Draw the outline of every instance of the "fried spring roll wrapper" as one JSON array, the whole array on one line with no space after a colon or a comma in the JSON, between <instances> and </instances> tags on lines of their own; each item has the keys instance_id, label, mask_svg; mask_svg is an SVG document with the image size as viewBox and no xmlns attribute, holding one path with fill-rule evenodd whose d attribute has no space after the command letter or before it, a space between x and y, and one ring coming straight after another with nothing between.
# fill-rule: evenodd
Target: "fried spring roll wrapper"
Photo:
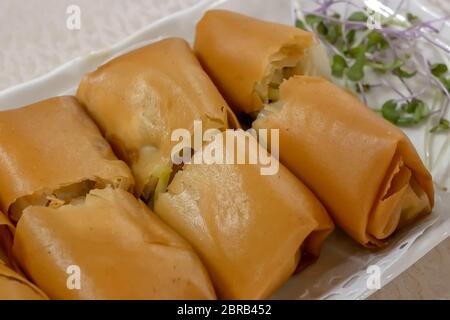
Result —
<instances>
[{"instance_id":1,"label":"fried spring roll wrapper","mask_svg":"<svg viewBox=\"0 0 450 320\"><path fill-rule=\"evenodd\" d=\"M12 246L15 229L14 227L7 217L1 212L0 213L0 260L5 259L9 256L10 250Z\"/></svg>"},{"instance_id":2,"label":"fried spring roll wrapper","mask_svg":"<svg viewBox=\"0 0 450 320\"><path fill-rule=\"evenodd\" d=\"M11 245L12 247L13 236L15 232L15 228L4 214L0 212L0 300L38 300L47 299L46 295L22 276L14 271L7 265L7 261L9 261Z\"/></svg>"},{"instance_id":3,"label":"fried spring roll wrapper","mask_svg":"<svg viewBox=\"0 0 450 320\"><path fill-rule=\"evenodd\" d=\"M8 267L6 265L1 259L0 262L0 301L3 300L48 300L47 296L39 289L23 277L18 274Z\"/></svg>"},{"instance_id":4,"label":"fried spring roll wrapper","mask_svg":"<svg viewBox=\"0 0 450 320\"><path fill-rule=\"evenodd\" d=\"M212 10L207 12L198 24L195 41L195 50L200 62L231 106L237 112L251 113L262 109L264 104L278 99L278 87L282 80L294 74L304 74L330 77L329 62L325 51L313 34L294 27L260 20L232 12L221 10Z\"/></svg>"},{"instance_id":5,"label":"fried spring roll wrapper","mask_svg":"<svg viewBox=\"0 0 450 320\"><path fill-rule=\"evenodd\" d=\"M176 174L166 193L162 193L156 202L155 212L192 244L194 248L199 254L211 277L219 298L226 299L255 299L266 298L289 278L297 268L301 257L318 257L322 243L332 230L334 226L323 207L311 192L285 168L281 166L277 175L261 176L259 165L188 164ZM249 135L242 131L238 131L240 135Z\"/></svg>"},{"instance_id":6,"label":"fried spring roll wrapper","mask_svg":"<svg viewBox=\"0 0 450 320\"><path fill-rule=\"evenodd\" d=\"M127 189L132 188L133 180L130 170L124 162L118 160L94 123L88 116L83 109L73 97L59 97L47 100L22 108L0 112L0 209L9 215L13 221L17 221L25 207L32 204L47 205L60 205L86 193L93 185L100 186L110 185Z\"/></svg>"},{"instance_id":7,"label":"fried spring roll wrapper","mask_svg":"<svg viewBox=\"0 0 450 320\"><path fill-rule=\"evenodd\" d=\"M434 194L431 176L424 166L410 141L398 128L386 121L361 103L353 96L330 82L319 78L297 76L283 83L281 87L281 99L276 105L270 105L260 113L253 125L256 129L280 129L280 160L309 187L325 205L339 226L360 243L367 246L383 246L384 240L400 227L430 213L434 202Z\"/></svg>"},{"instance_id":8,"label":"fried spring roll wrapper","mask_svg":"<svg viewBox=\"0 0 450 320\"><path fill-rule=\"evenodd\" d=\"M136 181L136 193L146 198L156 187L157 182L167 180L172 168L171 151L175 143L171 141L171 135L174 129L182 128L193 130L194 120L202 121L204 131L213 128L224 130L230 123L232 127L238 126L237 121L224 100L199 63L186 41L176 38L170 38L152 44L119 57L102 66L95 71L85 76L80 85L77 96L103 131L121 159L125 160L132 168Z\"/></svg>"},{"instance_id":9,"label":"fried spring roll wrapper","mask_svg":"<svg viewBox=\"0 0 450 320\"><path fill-rule=\"evenodd\" d=\"M94 190L89 193L84 201L74 205L67 205L56 209L45 207L28 207L18 223L13 252L21 267L32 280L53 299L214 299L215 294L208 275L198 257L188 243L167 226L140 201L135 198L129 193L119 189L106 188L101 190ZM70 281L67 271L70 266L79 266L80 290L69 290L66 284Z\"/></svg>"}]
</instances>

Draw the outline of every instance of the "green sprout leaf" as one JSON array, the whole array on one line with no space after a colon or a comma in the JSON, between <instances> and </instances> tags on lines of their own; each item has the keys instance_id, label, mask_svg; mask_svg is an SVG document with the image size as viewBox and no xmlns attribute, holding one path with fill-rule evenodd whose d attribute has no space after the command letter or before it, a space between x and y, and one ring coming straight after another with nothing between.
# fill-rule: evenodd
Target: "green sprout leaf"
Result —
<instances>
[{"instance_id":1,"label":"green sprout leaf","mask_svg":"<svg viewBox=\"0 0 450 320\"><path fill-rule=\"evenodd\" d=\"M331 69L332 67L332 72L333 76L340 78L342 78L344 71L348 66L345 59L342 56L338 55L334 55L332 60L332 64Z\"/></svg>"},{"instance_id":2,"label":"green sprout leaf","mask_svg":"<svg viewBox=\"0 0 450 320\"><path fill-rule=\"evenodd\" d=\"M412 99L412 100L407 102L402 105L402 110L408 113L413 114L417 111L415 110L423 109L425 105L423 101L419 99Z\"/></svg>"},{"instance_id":3,"label":"green sprout leaf","mask_svg":"<svg viewBox=\"0 0 450 320\"><path fill-rule=\"evenodd\" d=\"M400 117L395 124L398 126L403 127L411 126L417 123L416 120L412 117Z\"/></svg>"},{"instance_id":4,"label":"green sprout leaf","mask_svg":"<svg viewBox=\"0 0 450 320\"><path fill-rule=\"evenodd\" d=\"M414 120L414 123L417 123L424 119L428 117L429 113L428 107L426 105L422 100L418 99L411 99L413 100L409 101L403 105L402 106L402 110L411 115L413 120Z\"/></svg>"},{"instance_id":5,"label":"green sprout leaf","mask_svg":"<svg viewBox=\"0 0 450 320\"><path fill-rule=\"evenodd\" d=\"M436 63L438 64L433 64L430 68L431 71L434 76L439 77L443 75L448 72L448 66L442 63Z\"/></svg>"},{"instance_id":6,"label":"green sprout leaf","mask_svg":"<svg viewBox=\"0 0 450 320\"><path fill-rule=\"evenodd\" d=\"M401 68L403 67L395 67L397 68L393 69L393 74L399 77L400 78L411 78L415 76L417 72L418 71L409 72L403 69Z\"/></svg>"},{"instance_id":7,"label":"green sprout leaf","mask_svg":"<svg viewBox=\"0 0 450 320\"><path fill-rule=\"evenodd\" d=\"M447 91L449 91L450 93L450 78L446 78L442 76L439 78L443 85L446 87Z\"/></svg>"},{"instance_id":8,"label":"green sprout leaf","mask_svg":"<svg viewBox=\"0 0 450 320\"><path fill-rule=\"evenodd\" d=\"M323 21L324 19L321 17L316 15L310 14L305 17L306 24L311 25L311 26Z\"/></svg>"},{"instance_id":9,"label":"green sprout leaf","mask_svg":"<svg viewBox=\"0 0 450 320\"><path fill-rule=\"evenodd\" d=\"M381 111L384 118L395 124L399 126L409 126L414 125L420 122L425 119L429 116L429 110L426 104L422 100L418 99L413 99L401 105L401 108L398 108L398 104L394 100L390 100L385 103L382 107Z\"/></svg>"},{"instance_id":10,"label":"green sprout leaf","mask_svg":"<svg viewBox=\"0 0 450 320\"><path fill-rule=\"evenodd\" d=\"M384 73L388 71L392 71L392 70L397 68L403 66L404 62L401 59L397 58L392 62L390 63L384 63L381 61L372 61L367 64L373 69L373 70Z\"/></svg>"},{"instance_id":11,"label":"green sprout leaf","mask_svg":"<svg viewBox=\"0 0 450 320\"><path fill-rule=\"evenodd\" d=\"M391 122L392 123L397 124L397 123L400 118L400 113L398 109L397 111L397 104L398 103L393 100L387 100L383 105L381 109L382 116L387 120Z\"/></svg>"},{"instance_id":12,"label":"green sprout leaf","mask_svg":"<svg viewBox=\"0 0 450 320\"><path fill-rule=\"evenodd\" d=\"M353 64L350 68L346 70L346 76L351 80L357 82L363 79L364 77L364 66L366 62L365 54L365 50L360 50Z\"/></svg>"},{"instance_id":13,"label":"green sprout leaf","mask_svg":"<svg viewBox=\"0 0 450 320\"><path fill-rule=\"evenodd\" d=\"M361 86L357 84L355 85L355 89L357 93L361 93L361 88L363 92L367 92L370 91L371 85L366 83L363 83Z\"/></svg>"},{"instance_id":14,"label":"green sprout leaf","mask_svg":"<svg viewBox=\"0 0 450 320\"><path fill-rule=\"evenodd\" d=\"M307 30L307 29L304 22L301 20L297 19L295 25L298 28L305 30Z\"/></svg>"},{"instance_id":15,"label":"green sprout leaf","mask_svg":"<svg viewBox=\"0 0 450 320\"><path fill-rule=\"evenodd\" d=\"M347 70L346 74L348 78L352 81L357 82L363 79L364 75L363 67L364 65L356 62L348 69Z\"/></svg>"},{"instance_id":16,"label":"green sprout leaf","mask_svg":"<svg viewBox=\"0 0 450 320\"><path fill-rule=\"evenodd\" d=\"M417 124L418 123L422 120L427 118L429 114L429 110L428 108L424 102L420 100L415 99L411 102L415 104L413 117Z\"/></svg>"},{"instance_id":17,"label":"green sprout leaf","mask_svg":"<svg viewBox=\"0 0 450 320\"><path fill-rule=\"evenodd\" d=\"M339 13L334 13L331 17L335 19L341 20L340 19L341 17Z\"/></svg>"},{"instance_id":18,"label":"green sprout leaf","mask_svg":"<svg viewBox=\"0 0 450 320\"><path fill-rule=\"evenodd\" d=\"M327 39L329 43L334 44L342 37L342 25L340 25L336 24L328 28L328 32L326 36Z\"/></svg>"},{"instance_id":19,"label":"green sprout leaf","mask_svg":"<svg viewBox=\"0 0 450 320\"><path fill-rule=\"evenodd\" d=\"M349 31L348 31L346 35L346 40L349 45L353 44L355 40L356 32L356 31L357 30L353 29Z\"/></svg>"},{"instance_id":20,"label":"green sprout leaf","mask_svg":"<svg viewBox=\"0 0 450 320\"><path fill-rule=\"evenodd\" d=\"M377 51L381 51L389 47L388 43L384 37L381 32L373 30L368 34L367 39L367 51L372 52Z\"/></svg>"},{"instance_id":21,"label":"green sprout leaf","mask_svg":"<svg viewBox=\"0 0 450 320\"><path fill-rule=\"evenodd\" d=\"M324 36L326 36L328 33L328 29L326 25L322 22L319 22L317 25L316 29L318 33Z\"/></svg>"},{"instance_id":22,"label":"green sprout leaf","mask_svg":"<svg viewBox=\"0 0 450 320\"><path fill-rule=\"evenodd\" d=\"M450 130L450 124L449 120L442 118L441 120L440 118L439 124L433 127L430 131L432 133L443 131Z\"/></svg>"},{"instance_id":23,"label":"green sprout leaf","mask_svg":"<svg viewBox=\"0 0 450 320\"><path fill-rule=\"evenodd\" d=\"M350 58L356 59L360 54L365 52L365 46L361 45L358 46L354 47L353 47L348 50L347 50L343 53Z\"/></svg>"},{"instance_id":24,"label":"green sprout leaf","mask_svg":"<svg viewBox=\"0 0 450 320\"><path fill-rule=\"evenodd\" d=\"M409 12L407 14L407 20L410 22L414 22L418 20L419 20L418 16L415 15Z\"/></svg>"},{"instance_id":25,"label":"green sprout leaf","mask_svg":"<svg viewBox=\"0 0 450 320\"><path fill-rule=\"evenodd\" d=\"M366 14L364 12L360 11L356 11L351 14L348 19L349 21L360 22L366 22L368 18Z\"/></svg>"}]
</instances>

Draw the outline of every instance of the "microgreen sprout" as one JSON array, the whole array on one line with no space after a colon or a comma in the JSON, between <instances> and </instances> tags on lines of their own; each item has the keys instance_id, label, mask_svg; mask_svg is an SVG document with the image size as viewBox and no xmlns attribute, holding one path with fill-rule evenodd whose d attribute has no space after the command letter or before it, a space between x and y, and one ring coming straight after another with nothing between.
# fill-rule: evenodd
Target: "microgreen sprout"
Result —
<instances>
[{"instance_id":1,"label":"microgreen sprout","mask_svg":"<svg viewBox=\"0 0 450 320\"><path fill-rule=\"evenodd\" d=\"M396 13L389 17L384 17L381 29L370 30L367 22L369 18L365 7L350 0L313 0L318 6L314 11L304 12L304 21L298 20L297 26L304 29L315 32L332 53L331 68L334 77L345 80L351 90L365 99L364 93L370 88L370 83L365 83L365 88L361 89L361 81L365 80L367 71L382 75L391 75L396 77L409 95L400 95L399 100L407 101L402 104L398 103L393 107L392 101L387 101L382 107L381 114L388 120L398 125L405 126L415 125L427 119L430 113L425 102L419 99L410 87L408 80L415 78L418 74L418 69L407 49L413 49L413 43L421 39L434 45L436 41L429 37L427 33L435 33L439 31L434 25L435 22L449 20L448 17L431 21L421 21L419 17L410 12L405 13L407 22L398 21L396 14L402 7L396 8ZM435 63L430 66L430 71L443 86L438 89L450 91L450 77L446 76L448 69L444 63ZM334 9L335 4L346 4L346 16L341 17ZM407 110L415 107L415 113L404 110L405 104L410 106ZM348 12L349 7L355 8L354 12ZM444 48L450 54L450 48ZM392 90L397 93L403 90ZM431 82L431 86L437 86ZM351 85L352 81L356 85Z\"/></svg>"},{"instance_id":2,"label":"microgreen sprout","mask_svg":"<svg viewBox=\"0 0 450 320\"><path fill-rule=\"evenodd\" d=\"M437 132L441 131L448 130L450 129L450 124L449 120L445 119L442 118L437 125L430 129L430 132Z\"/></svg>"},{"instance_id":3,"label":"microgreen sprout","mask_svg":"<svg viewBox=\"0 0 450 320\"><path fill-rule=\"evenodd\" d=\"M317 6L309 11L297 9L297 27L314 32L329 51L332 75L340 83L366 103L372 104L366 95L374 88L383 87L392 93L392 97L378 105L372 105L385 119L400 127L409 127L427 123L426 138L426 156L429 157L429 142L433 134L446 133L450 142L450 125L448 117L450 102L450 63L448 59L450 47L439 39L440 26L446 22L450 22L450 16L424 21L413 12L404 11L405 1L401 1L390 16L380 13L380 25L376 28L370 25L370 10L361 2L350 0L308 0ZM441 61L429 61L423 53L423 46L435 51L442 57ZM428 103L430 95L443 97L437 103Z\"/></svg>"}]
</instances>

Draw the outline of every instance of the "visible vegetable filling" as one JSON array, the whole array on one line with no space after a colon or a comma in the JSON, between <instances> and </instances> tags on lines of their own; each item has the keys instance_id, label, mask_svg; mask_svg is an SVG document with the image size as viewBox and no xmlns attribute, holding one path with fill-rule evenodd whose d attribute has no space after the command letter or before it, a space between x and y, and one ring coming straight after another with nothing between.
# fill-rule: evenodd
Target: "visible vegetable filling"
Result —
<instances>
[{"instance_id":1,"label":"visible vegetable filling","mask_svg":"<svg viewBox=\"0 0 450 320\"><path fill-rule=\"evenodd\" d=\"M61 187L55 190L45 190L36 192L30 195L24 196L16 200L9 208L9 215L12 221L17 222L26 208L30 206L40 206L58 208L67 204L75 204L80 201L84 201L85 196L93 189L102 189L112 184L108 182L100 180L92 181L94 180L83 180L83 181L66 186ZM115 182L120 184L120 180Z\"/></svg>"},{"instance_id":2,"label":"visible vegetable filling","mask_svg":"<svg viewBox=\"0 0 450 320\"><path fill-rule=\"evenodd\" d=\"M282 82L290 78L295 75L299 75L320 76L326 78L330 78L330 71L328 59L325 49L319 42L309 48L303 49L297 45L287 45L283 47L271 57L271 61L265 77L260 82L255 85L255 91L263 104L273 103L279 101L279 88Z\"/></svg>"},{"instance_id":3,"label":"visible vegetable filling","mask_svg":"<svg viewBox=\"0 0 450 320\"><path fill-rule=\"evenodd\" d=\"M151 174L149 181L145 186L141 195L141 198L152 208L159 195L161 193L165 192L171 180L172 174L176 170L175 166L168 164L165 165L157 165Z\"/></svg>"}]
</instances>

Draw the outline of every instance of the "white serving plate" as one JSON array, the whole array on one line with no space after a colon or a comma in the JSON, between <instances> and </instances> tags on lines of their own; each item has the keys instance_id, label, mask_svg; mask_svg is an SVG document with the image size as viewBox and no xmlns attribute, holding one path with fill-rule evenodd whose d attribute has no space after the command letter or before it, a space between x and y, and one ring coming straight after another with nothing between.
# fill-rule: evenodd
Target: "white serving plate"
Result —
<instances>
[{"instance_id":1,"label":"white serving plate","mask_svg":"<svg viewBox=\"0 0 450 320\"><path fill-rule=\"evenodd\" d=\"M318 262L299 274L292 277L272 298L276 299L364 299L375 291L366 286L368 275L366 271L369 265L377 265L381 271L381 286L385 285L414 263L434 247L450 235L450 193L438 191L436 195L436 206L431 215L412 227L402 231L394 236L389 246L385 249L374 252L363 248L352 241L340 231L335 232L324 246L321 257ZM67 94L73 94L82 76L113 57L161 38L177 36L193 41L196 22L208 8L224 8L267 20L288 24L292 24L294 19L293 6L290 0L203 0L193 7L176 13L146 27L110 48L90 53L75 59L36 79L0 92L0 110L23 106L49 97ZM409 3L410 11L422 17L435 17L436 15L424 0ZM405 130L422 156L424 152L423 142L423 128ZM447 152L443 167L433 173L435 178L443 180L450 170L450 151ZM450 37L450 26L443 26L446 30L442 33ZM383 3L395 3L400 0L391 0ZM446 177L445 183L450 183L450 177Z\"/></svg>"}]
</instances>

